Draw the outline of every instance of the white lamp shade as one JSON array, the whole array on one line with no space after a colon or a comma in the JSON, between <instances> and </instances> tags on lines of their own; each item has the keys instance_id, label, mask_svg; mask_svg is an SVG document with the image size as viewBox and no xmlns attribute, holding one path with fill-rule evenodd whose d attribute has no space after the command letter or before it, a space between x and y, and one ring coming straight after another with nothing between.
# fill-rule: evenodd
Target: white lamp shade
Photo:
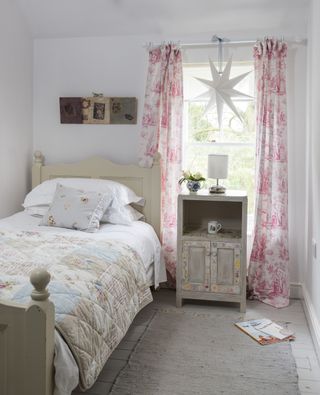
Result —
<instances>
[{"instance_id":1,"label":"white lamp shade","mask_svg":"<svg viewBox=\"0 0 320 395\"><path fill-rule=\"evenodd\" d=\"M220 179L224 179L227 178L228 174L228 155L213 154L209 154L208 157L208 178Z\"/></svg>"}]
</instances>

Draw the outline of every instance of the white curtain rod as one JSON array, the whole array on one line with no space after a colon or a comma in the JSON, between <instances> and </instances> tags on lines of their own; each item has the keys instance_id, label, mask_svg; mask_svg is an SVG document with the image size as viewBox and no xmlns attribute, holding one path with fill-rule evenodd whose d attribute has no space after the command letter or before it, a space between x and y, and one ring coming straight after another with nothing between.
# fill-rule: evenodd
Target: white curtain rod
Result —
<instances>
[{"instance_id":1,"label":"white curtain rod","mask_svg":"<svg viewBox=\"0 0 320 395\"><path fill-rule=\"evenodd\" d=\"M214 46L218 46L220 42L218 38L217 40L209 42L199 43L182 43L179 41L168 41L168 43L180 45L182 48L193 47L201 47ZM221 39L223 46L242 45L249 45L254 44L261 39L253 40L233 40ZM282 38L283 40L284 41L290 44L305 45L307 44L307 39L305 38L286 39ZM149 49L153 47L155 47L166 44L167 42L164 41L160 43L154 43L150 42L145 44L144 46Z\"/></svg>"},{"instance_id":2,"label":"white curtain rod","mask_svg":"<svg viewBox=\"0 0 320 395\"><path fill-rule=\"evenodd\" d=\"M223 45L223 46L230 45L249 45L254 44L261 40L258 39L256 40L238 40L226 41L222 41ZM179 44L183 47L202 46L218 46L220 42L210 42L206 43L181 43ZM282 40L288 42L286 43L304 45L307 43L307 39L296 39L286 40L284 39Z\"/></svg>"}]
</instances>

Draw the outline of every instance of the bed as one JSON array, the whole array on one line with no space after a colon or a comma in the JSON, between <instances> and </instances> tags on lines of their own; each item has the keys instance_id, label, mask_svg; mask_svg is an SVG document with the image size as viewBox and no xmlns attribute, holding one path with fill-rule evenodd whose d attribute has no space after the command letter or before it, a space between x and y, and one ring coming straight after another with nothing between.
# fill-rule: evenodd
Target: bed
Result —
<instances>
[{"instance_id":1,"label":"bed","mask_svg":"<svg viewBox=\"0 0 320 395\"><path fill-rule=\"evenodd\" d=\"M0 293L1 297L0 310L0 393L8 395L24 394L31 395L52 395L54 391L54 362L57 371L64 371L58 365L71 363L73 372L77 376L77 367L80 371L80 385L82 389L90 388L106 360L124 335L137 312L152 300L149 287L165 280L165 272L160 257L160 245L156 237L160 227L160 173L158 160L151 169L116 164L101 158L94 158L74 164L44 165L44 158L40 152L36 152L32 173L32 188L48 180L62 178L90 178L117 181L133 190L136 194L145 198L145 206L141 209L146 222L136 221L129 226L104 224L98 232L93 234L59 228L39 227L39 218L21 212L0 221L2 263L5 270L1 271ZM25 279L30 274L32 286ZM54 359L54 349L61 360ZM49 271L53 275L50 283ZM51 294L49 298L48 287Z\"/></svg>"}]
</instances>

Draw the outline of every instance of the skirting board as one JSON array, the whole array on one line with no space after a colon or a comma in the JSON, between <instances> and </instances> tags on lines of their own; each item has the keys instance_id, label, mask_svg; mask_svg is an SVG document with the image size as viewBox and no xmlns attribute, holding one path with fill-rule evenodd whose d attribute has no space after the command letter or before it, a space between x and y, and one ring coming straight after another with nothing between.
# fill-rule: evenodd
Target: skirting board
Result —
<instances>
[{"instance_id":1,"label":"skirting board","mask_svg":"<svg viewBox=\"0 0 320 395\"><path fill-rule=\"evenodd\" d=\"M301 289L302 287L303 304L304 310L315 347L318 358L320 361L320 321L316 314L316 313L309 294L304 284L303 283Z\"/></svg>"}]
</instances>

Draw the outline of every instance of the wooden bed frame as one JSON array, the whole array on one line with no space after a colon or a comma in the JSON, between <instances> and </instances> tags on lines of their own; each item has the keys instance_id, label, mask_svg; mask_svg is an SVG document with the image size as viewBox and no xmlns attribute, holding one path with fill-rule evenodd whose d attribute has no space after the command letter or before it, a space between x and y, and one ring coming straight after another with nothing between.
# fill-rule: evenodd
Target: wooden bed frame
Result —
<instances>
[{"instance_id":1,"label":"wooden bed frame","mask_svg":"<svg viewBox=\"0 0 320 395\"><path fill-rule=\"evenodd\" d=\"M49 294L46 288L50 280L50 274L44 270L38 269L31 273L30 280L34 288L31 295L31 300L28 306L24 306L11 302L0 302L0 395L52 395L54 384L53 376L54 338L54 305L49 299ZM153 226L159 236L160 230L160 173L159 158L156 159L152 168L143 168L133 165L119 165L98 157L71 164L44 165L44 156L37 150L34 155L34 164L32 168L32 188L46 180L59 177L78 177L108 179L120 182L129 187L138 195L146 198L146 204L142 210L147 222Z\"/></svg>"}]
</instances>

